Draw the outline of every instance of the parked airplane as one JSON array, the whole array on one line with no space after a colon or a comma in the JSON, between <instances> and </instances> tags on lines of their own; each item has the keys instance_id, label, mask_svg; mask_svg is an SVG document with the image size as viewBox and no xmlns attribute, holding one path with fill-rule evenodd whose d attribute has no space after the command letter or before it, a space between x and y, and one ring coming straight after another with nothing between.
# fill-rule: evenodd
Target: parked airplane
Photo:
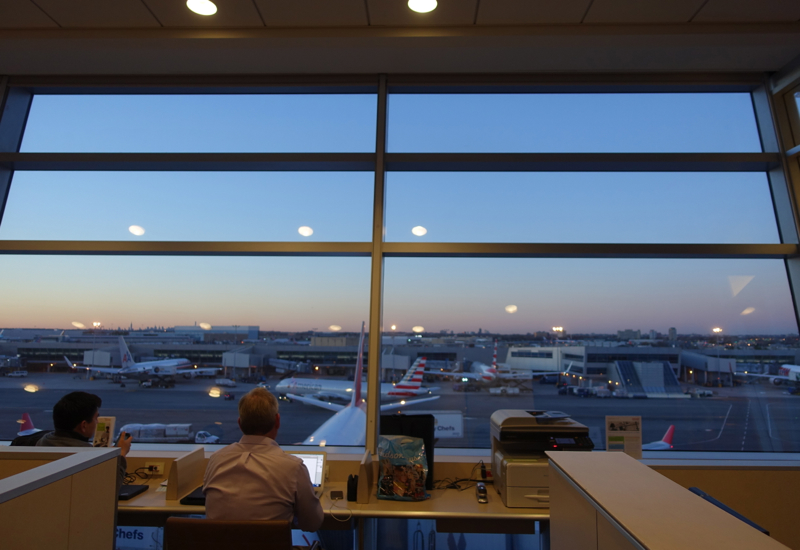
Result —
<instances>
[{"instance_id":1,"label":"parked airplane","mask_svg":"<svg viewBox=\"0 0 800 550\"><path fill-rule=\"evenodd\" d=\"M138 363L134 362L123 337L119 336L119 343L122 367L118 368L91 367L87 366L79 367L71 363L68 357L64 357L70 367L76 369L84 369L88 371L140 379L157 378L164 381L171 380L178 374L193 376L204 374L215 374L220 370L216 368L198 368L187 359L182 358L158 360Z\"/></svg>"},{"instance_id":2,"label":"parked airplane","mask_svg":"<svg viewBox=\"0 0 800 550\"><path fill-rule=\"evenodd\" d=\"M292 394L286 394L287 398L337 412L301 443L305 445L342 445L363 446L366 441L366 404L362 396L363 355L365 327L362 322L362 327L358 350L354 384L350 403L346 405L341 405L328 402L324 402L314 398ZM415 404L438 399L439 395L425 398L385 404L380 406L381 411L397 409L407 405Z\"/></svg>"},{"instance_id":3,"label":"parked airplane","mask_svg":"<svg viewBox=\"0 0 800 550\"><path fill-rule=\"evenodd\" d=\"M275 389L277 393L283 396L287 394L298 394L324 401L337 400L350 400L354 389L355 382L317 378L293 378L281 380ZM381 397L410 397L430 394L439 388L426 388L421 386L425 365L425 358L420 358L411 366L404 377L398 384L381 383Z\"/></svg>"},{"instance_id":4,"label":"parked airplane","mask_svg":"<svg viewBox=\"0 0 800 550\"><path fill-rule=\"evenodd\" d=\"M768 378L771 383L775 385L779 385L790 382L796 384L800 383L800 366L796 365L785 364L780 366L777 375L745 373L735 373L736 376L759 377Z\"/></svg>"},{"instance_id":5,"label":"parked airplane","mask_svg":"<svg viewBox=\"0 0 800 550\"><path fill-rule=\"evenodd\" d=\"M463 372L425 371L425 374L453 376L475 380L490 384L496 381L508 381L512 380L525 381L530 381L532 378L532 372L528 371L515 371L511 370L505 365L498 365L497 360L497 342L495 339L494 346L493 360L491 366L476 361L471 363L469 371Z\"/></svg>"},{"instance_id":6,"label":"parked airplane","mask_svg":"<svg viewBox=\"0 0 800 550\"><path fill-rule=\"evenodd\" d=\"M672 449L672 441L675 429L675 425L670 425L664 436L661 440L645 444L642 445L642 450L668 450Z\"/></svg>"}]
</instances>

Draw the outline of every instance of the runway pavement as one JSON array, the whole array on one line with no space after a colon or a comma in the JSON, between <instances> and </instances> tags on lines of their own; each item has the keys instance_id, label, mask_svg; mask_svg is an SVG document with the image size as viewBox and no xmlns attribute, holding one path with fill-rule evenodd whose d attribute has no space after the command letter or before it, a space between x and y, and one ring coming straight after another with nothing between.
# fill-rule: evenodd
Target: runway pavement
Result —
<instances>
[{"instance_id":1,"label":"runway pavement","mask_svg":"<svg viewBox=\"0 0 800 550\"><path fill-rule=\"evenodd\" d=\"M671 423L676 427L673 443L675 450L710 451L773 451L800 452L800 396L787 395L784 388L764 383L731 388L715 388L715 397L694 399L604 399L557 395L555 386L534 384L532 393L507 396L492 395L487 392L456 393L447 382L439 384L441 399L406 409L461 411L464 417L465 437L456 439L440 439L436 447L489 447L489 418L492 412L502 408L557 410L569 413L577 421L587 425L597 448L604 448L604 416L609 415L642 415L644 442L660 440ZM237 402L209 397L208 390L215 385L210 379L179 380L175 388L140 388L135 381L127 382L125 389L107 380L88 380L65 374L34 373L25 378L0 378L0 440L10 440L20 428L16 421L27 411L38 428L52 429L51 407L63 394L77 390L93 392L103 399L101 414L116 417L118 428L127 423L192 423L194 431L205 430L220 437L223 443L235 442L241 435L237 425ZM282 427L278 438L281 444L299 443L334 413L312 406L281 401ZM255 385L239 384L237 388L223 388L239 397ZM39 386L35 393L24 391L26 384ZM271 379L267 382L276 385L278 379Z\"/></svg>"}]
</instances>

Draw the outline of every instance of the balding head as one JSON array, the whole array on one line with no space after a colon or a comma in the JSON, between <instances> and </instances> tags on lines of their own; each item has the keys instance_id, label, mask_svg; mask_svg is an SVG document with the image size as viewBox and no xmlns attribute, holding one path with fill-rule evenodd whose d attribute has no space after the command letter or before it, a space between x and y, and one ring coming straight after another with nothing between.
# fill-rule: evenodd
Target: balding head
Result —
<instances>
[{"instance_id":1,"label":"balding head","mask_svg":"<svg viewBox=\"0 0 800 550\"><path fill-rule=\"evenodd\" d=\"M255 388L246 394L240 399L238 404L239 416L239 426L244 435L269 435L272 431L278 427L278 401L269 391L264 388Z\"/></svg>"}]
</instances>

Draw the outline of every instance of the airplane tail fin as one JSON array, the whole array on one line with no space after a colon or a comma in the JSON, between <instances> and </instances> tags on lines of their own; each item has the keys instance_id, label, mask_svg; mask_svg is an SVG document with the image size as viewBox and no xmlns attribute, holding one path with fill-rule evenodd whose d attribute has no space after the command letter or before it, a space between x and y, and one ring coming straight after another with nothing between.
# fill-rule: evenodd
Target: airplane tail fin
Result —
<instances>
[{"instance_id":1,"label":"airplane tail fin","mask_svg":"<svg viewBox=\"0 0 800 550\"><path fill-rule=\"evenodd\" d=\"M357 361L354 380L354 390L351 405L357 407L360 405L361 401L362 383L363 361L363 356L365 332L365 322L362 322L361 334L360 337L357 357Z\"/></svg>"},{"instance_id":2,"label":"airplane tail fin","mask_svg":"<svg viewBox=\"0 0 800 550\"><path fill-rule=\"evenodd\" d=\"M71 369L76 369L77 367L65 356L63 356L68 365Z\"/></svg>"},{"instance_id":3,"label":"airplane tail fin","mask_svg":"<svg viewBox=\"0 0 800 550\"><path fill-rule=\"evenodd\" d=\"M395 385L395 389L420 389L426 364L426 357L421 357L416 360L409 369L401 381Z\"/></svg>"},{"instance_id":4,"label":"airplane tail fin","mask_svg":"<svg viewBox=\"0 0 800 550\"><path fill-rule=\"evenodd\" d=\"M667 431L662 439L662 441L670 445L672 445L672 441L675 429L675 425L670 425Z\"/></svg>"},{"instance_id":5,"label":"airplane tail fin","mask_svg":"<svg viewBox=\"0 0 800 550\"><path fill-rule=\"evenodd\" d=\"M35 428L33 423L28 413L23 413L21 421L21 429L17 435L22 436L30 435L37 432L42 431Z\"/></svg>"},{"instance_id":6,"label":"airplane tail fin","mask_svg":"<svg viewBox=\"0 0 800 550\"><path fill-rule=\"evenodd\" d=\"M119 336L119 342L121 361L121 366L123 369L135 366L135 364L124 339L122 336Z\"/></svg>"}]
</instances>

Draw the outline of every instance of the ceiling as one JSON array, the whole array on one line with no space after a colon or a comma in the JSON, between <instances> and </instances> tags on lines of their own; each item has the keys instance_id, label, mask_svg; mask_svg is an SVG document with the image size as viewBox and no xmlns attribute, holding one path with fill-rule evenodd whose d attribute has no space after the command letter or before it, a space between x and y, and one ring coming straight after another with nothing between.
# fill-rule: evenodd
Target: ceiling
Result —
<instances>
[{"instance_id":1,"label":"ceiling","mask_svg":"<svg viewBox=\"0 0 800 550\"><path fill-rule=\"evenodd\" d=\"M439 0L439 7L428 15L409 11L405 0L216 0L218 13L208 18L189 12L183 0L0 0L0 74L87 74L452 73L777 71L800 56L800 0Z\"/></svg>"}]
</instances>

